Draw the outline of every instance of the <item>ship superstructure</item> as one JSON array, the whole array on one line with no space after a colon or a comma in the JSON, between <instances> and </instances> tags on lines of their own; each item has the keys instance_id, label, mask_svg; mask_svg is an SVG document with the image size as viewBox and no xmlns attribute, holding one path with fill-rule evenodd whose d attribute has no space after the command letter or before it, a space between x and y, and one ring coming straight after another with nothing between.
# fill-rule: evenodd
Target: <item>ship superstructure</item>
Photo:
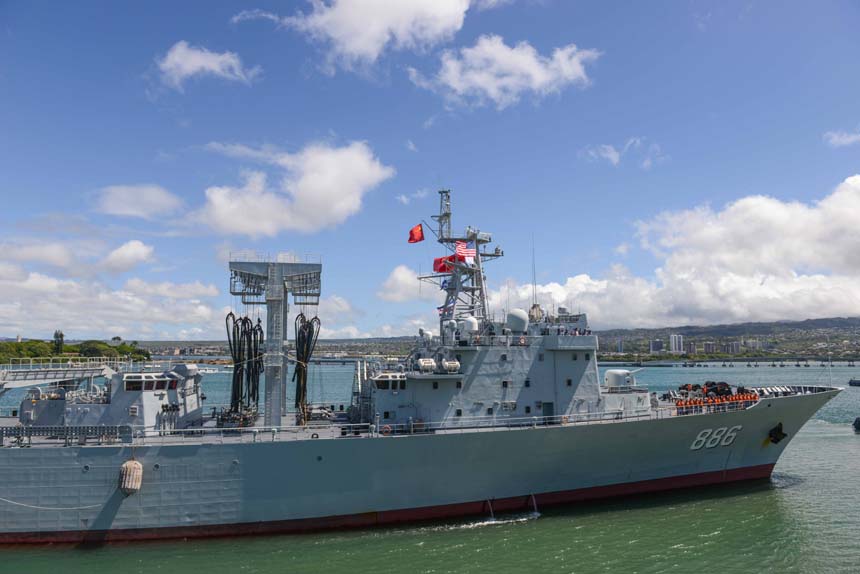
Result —
<instances>
[{"instance_id":1,"label":"ship superstructure","mask_svg":"<svg viewBox=\"0 0 860 574\"><path fill-rule=\"evenodd\" d=\"M93 384L96 367L79 374L61 370L43 377L49 388L32 389L0 429L0 541L97 540L223 535L361 526L521 509L615 495L768 477L784 448L804 423L841 389L818 385L743 388L706 383L659 394L637 384L634 370L612 369L599 376L596 339L584 313L570 313L564 306L551 313L534 303L530 309L509 309L499 321L489 309L485 264L503 255L490 234L471 227L453 234L450 193L442 190L435 234L448 253L434 262L434 273L423 278L440 288L439 334L421 330L409 355L397 363L357 360L352 403L343 413L308 403L307 367L319 329L319 322L300 313L294 323L293 378L288 377L288 293L303 310L319 301L321 265L288 261L232 261L230 290L244 302L267 305L266 328L248 318L228 318L235 368L230 406L206 407L199 371L192 365L168 367L162 373L144 374L119 365L104 366L105 385ZM0 370L0 389L39 383L36 371ZM296 388L294 409L286 408L286 384ZM258 375L265 370L262 414L259 410Z\"/></svg>"}]
</instances>

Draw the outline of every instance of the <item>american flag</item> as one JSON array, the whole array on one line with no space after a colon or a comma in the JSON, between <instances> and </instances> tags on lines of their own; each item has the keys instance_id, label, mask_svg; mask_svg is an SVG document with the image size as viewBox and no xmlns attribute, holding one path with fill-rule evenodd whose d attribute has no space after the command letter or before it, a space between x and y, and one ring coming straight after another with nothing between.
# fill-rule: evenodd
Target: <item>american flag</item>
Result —
<instances>
[{"instance_id":1,"label":"american flag","mask_svg":"<svg viewBox=\"0 0 860 574\"><path fill-rule=\"evenodd\" d=\"M455 246L455 254L462 257L476 257L476 250L474 247L470 248L468 243L461 241L456 241Z\"/></svg>"}]
</instances>

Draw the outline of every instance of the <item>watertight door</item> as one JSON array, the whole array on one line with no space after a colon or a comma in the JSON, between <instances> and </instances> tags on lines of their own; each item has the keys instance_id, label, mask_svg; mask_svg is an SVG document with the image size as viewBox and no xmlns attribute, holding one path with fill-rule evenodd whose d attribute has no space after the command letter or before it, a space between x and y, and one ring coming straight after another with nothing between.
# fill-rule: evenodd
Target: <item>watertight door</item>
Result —
<instances>
[{"instance_id":1,"label":"watertight door","mask_svg":"<svg viewBox=\"0 0 860 574\"><path fill-rule=\"evenodd\" d=\"M554 416L554 403L550 402L542 402L542 415L545 417L550 418Z\"/></svg>"}]
</instances>

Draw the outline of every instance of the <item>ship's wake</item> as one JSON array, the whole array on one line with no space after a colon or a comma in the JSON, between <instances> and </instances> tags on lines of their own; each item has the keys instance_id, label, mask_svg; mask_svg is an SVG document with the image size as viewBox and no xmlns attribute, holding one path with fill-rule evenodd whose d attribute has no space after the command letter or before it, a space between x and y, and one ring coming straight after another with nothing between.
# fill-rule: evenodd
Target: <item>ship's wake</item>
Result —
<instances>
[{"instance_id":1,"label":"ship's wake","mask_svg":"<svg viewBox=\"0 0 860 574\"><path fill-rule=\"evenodd\" d=\"M496 526L523 523L535 520L541 516L541 513L533 511L528 513L497 516L491 516L478 520L455 524L450 524L431 528L431 530L443 530L447 531L458 530L467 530L489 526Z\"/></svg>"}]
</instances>

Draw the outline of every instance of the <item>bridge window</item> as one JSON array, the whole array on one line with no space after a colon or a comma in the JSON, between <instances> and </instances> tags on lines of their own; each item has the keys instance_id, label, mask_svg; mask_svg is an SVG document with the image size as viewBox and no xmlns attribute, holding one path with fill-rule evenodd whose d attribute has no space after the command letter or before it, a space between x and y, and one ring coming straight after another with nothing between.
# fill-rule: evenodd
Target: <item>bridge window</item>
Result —
<instances>
[{"instance_id":1,"label":"bridge window","mask_svg":"<svg viewBox=\"0 0 860 574\"><path fill-rule=\"evenodd\" d=\"M433 381L432 385L433 389L437 389L439 388L439 384L438 381Z\"/></svg>"},{"instance_id":2,"label":"bridge window","mask_svg":"<svg viewBox=\"0 0 860 574\"><path fill-rule=\"evenodd\" d=\"M455 414L455 416L459 417L462 416L462 409L456 409Z\"/></svg>"},{"instance_id":3,"label":"bridge window","mask_svg":"<svg viewBox=\"0 0 860 574\"><path fill-rule=\"evenodd\" d=\"M590 360L590 355L589 353L585 353L585 359L586 361Z\"/></svg>"},{"instance_id":4,"label":"bridge window","mask_svg":"<svg viewBox=\"0 0 860 574\"><path fill-rule=\"evenodd\" d=\"M500 359L500 361L507 361L507 354L501 354Z\"/></svg>"},{"instance_id":5,"label":"bridge window","mask_svg":"<svg viewBox=\"0 0 860 574\"><path fill-rule=\"evenodd\" d=\"M143 390L143 382L140 380L127 379L125 382L125 391L139 391Z\"/></svg>"},{"instance_id":6,"label":"bridge window","mask_svg":"<svg viewBox=\"0 0 860 574\"><path fill-rule=\"evenodd\" d=\"M177 389L178 381L176 380L171 380L170 379L168 388L171 390L175 390Z\"/></svg>"},{"instance_id":7,"label":"bridge window","mask_svg":"<svg viewBox=\"0 0 860 574\"><path fill-rule=\"evenodd\" d=\"M572 360L576 361L578 358L577 353L573 353L572 356Z\"/></svg>"},{"instance_id":8,"label":"bridge window","mask_svg":"<svg viewBox=\"0 0 860 574\"><path fill-rule=\"evenodd\" d=\"M406 388L406 382L405 380L401 380L400 383L400 390L405 390Z\"/></svg>"},{"instance_id":9,"label":"bridge window","mask_svg":"<svg viewBox=\"0 0 860 574\"><path fill-rule=\"evenodd\" d=\"M566 381L566 386L571 387L572 385L572 379L568 378Z\"/></svg>"},{"instance_id":10,"label":"bridge window","mask_svg":"<svg viewBox=\"0 0 860 574\"><path fill-rule=\"evenodd\" d=\"M502 387L504 388L508 388L508 385L509 381L505 380L503 380L502 383Z\"/></svg>"},{"instance_id":11,"label":"bridge window","mask_svg":"<svg viewBox=\"0 0 860 574\"><path fill-rule=\"evenodd\" d=\"M486 411L488 416L493 415L493 409L494 408L490 407L486 409L488 410Z\"/></svg>"},{"instance_id":12,"label":"bridge window","mask_svg":"<svg viewBox=\"0 0 860 574\"><path fill-rule=\"evenodd\" d=\"M524 384L525 387L530 387L530 379L525 379Z\"/></svg>"},{"instance_id":13,"label":"bridge window","mask_svg":"<svg viewBox=\"0 0 860 574\"><path fill-rule=\"evenodd\" d=\"M388 390L389 388L389 381L387 380L378 380L377 379L376 384L377 389L384 390Z\"/></svg>"},{"instance_id":14,"label":"bridge window","mask_svg":"<svg viewBox=\"0 0 860 574\"><path fill-rule=\"evenodd\" d=\"M389 419L390 417L390 412L388 411L384 411L383 416L384 419Z\"/></svg>"},{"instance_id":15,"label":"bridge window","mask_svg":"<svg viewBox=\"0 0 860 574\"><path fill-rule=\"evenodd\" d=\"M462 387L462 381L457 381L456 383L456 387L457 389L461 389Z\"/></svg>"},{"instance_id":16,"label":"bridge window","mask_svg":"<svg viewBox=\"0 0 860 574\"><path fill-rule=\"evenodd\" d=\"M145 387L144 390L149 391L150 391L154 390L155 386L155 381L151 380L147 380L145 383Z\"/></svg>"},{"instance_id":17,"label":"bridge window","mask_svg":"<svg viewBox=\"0 0 860 574\"><path fill-rule=\"evenodd\" d=\"M525 412L526 414L530 414L531 412L531 406L525 406Z\"/></svg>"},{"instance_id":18,"label":"bridge window","mask_svg":"<svg viewBox=\"0 0 860 574\"><path fill-rule=\"evenodd\" d=\"M539 353L538 356L538 360L540 361L544 361L544 355L543 353Z\"/></svg>"},{"instance_id":19,"label":"bridge window","mask_svg":"<svg viewBox=\"0 0 860 574\"><path fill-rule=\"evenodd\" d=\"M162 379L157 381L156 382L156 390L165 390L167 385L167 380Z\"/></svg>"}]
</instances>

